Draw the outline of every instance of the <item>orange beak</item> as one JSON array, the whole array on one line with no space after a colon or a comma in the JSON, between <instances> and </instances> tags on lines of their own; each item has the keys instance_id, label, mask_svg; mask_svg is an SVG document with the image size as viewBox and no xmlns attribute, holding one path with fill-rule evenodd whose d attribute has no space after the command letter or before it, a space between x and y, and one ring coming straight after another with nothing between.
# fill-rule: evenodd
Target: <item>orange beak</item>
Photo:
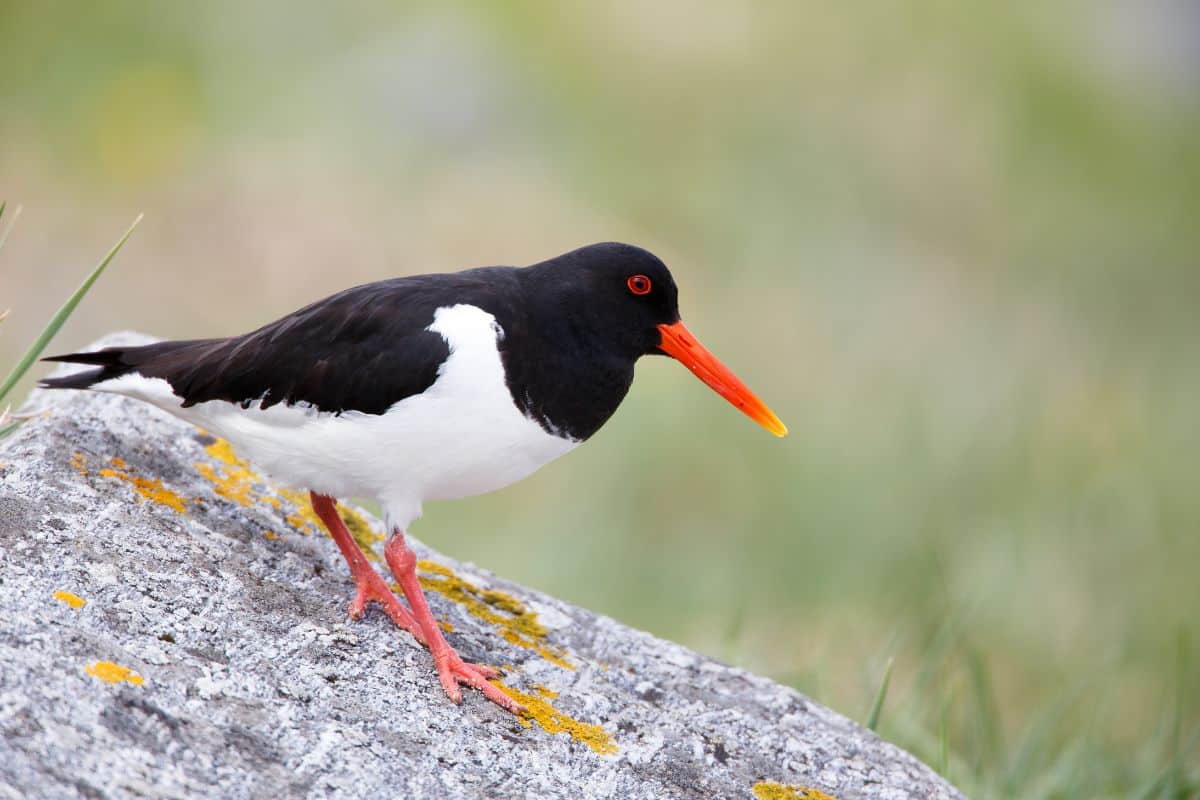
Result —
<instances>
[{"instance_id":1,"label":"orange beak","mask_svg":"<svg viewBox=\"0 0 1200 800\"><path fill-rule=\"evenodd\" d=\"M753 420L776 436L782 437L787 435L788 429L765 404L691 334L681 321L670 324L657 325L662 337L659 347L662 351L678 360L711 388Z\"/></svg>"}]
</instances>

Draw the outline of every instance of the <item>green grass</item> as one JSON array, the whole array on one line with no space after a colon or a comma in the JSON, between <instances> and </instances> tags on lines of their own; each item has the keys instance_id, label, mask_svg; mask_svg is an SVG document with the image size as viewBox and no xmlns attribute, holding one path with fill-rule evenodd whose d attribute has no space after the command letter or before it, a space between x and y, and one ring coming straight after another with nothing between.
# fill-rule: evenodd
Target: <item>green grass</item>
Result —
<instances>
[{"instance_id":1,"label":"green grass","mask_svg":"<svg viewBox=\"0 0 1200 800\"><path fill-rule=\"evenodd\" d=\"M878 725L880 734L911 751L976 800L1015 797L1042 800L1077 798L1139 798L1161 800L1186 800L1200 795L1200 727L1184 721L1190 701L1183 692L1196 667L1188 648L1182 647L1169 690L1174 711L1118 754L1104 743L1103 731L1122 724L1122 712L1108 696L1109 682L1100 675L1077 675L1071 689L1025 719L1011 736L1002 735L1002 717L985 663L971 647L968 635L960 631L948 640L932 647L917 669L926 676L938 675L937 680L916 680L897 698L899 706ZM878 707L885 687L881 687L875 698Z\"/></svg>"},{"instance_id":2,"label":"green grass","mask_svg":"<svg viewBox=\"0 0 1200 800\"><path fill-rule=\"evenodd\" d=\"M22 210L22 206L18 206L12 214L11 218L0 233L0 250L2 250L9 237L9 236L19 217ZM3 222L3 217L7 206L6 201L0 201L0 222Z\"/></svg>"},{"instance_id":3,"label":"green grass","mask_svg":"<svg viewBox=\"0 0 1200 800\"><path fill-rule=\"evenodd\" d=\"M889 658L885 667L878 691L872 704L871 709L865 722L866 727L871 730L877 730L880 717L889 686L892 670L894 666L894 658Z\"/></svg>"},{"instance_id":4,"label":"green grass","mask_svg":"<svg viewBox=\"0 0 1200 800\"><path fill-rule=\"evenodd\" d=\"M88 273L83 281L45 325L34 341L19 359L0 386L0 408L8 395L29 370L93 286L128 239L142 218L140 214L98 264ZM10 434L20 425L21 420L8 422L0 417L0 439ZM19 213L20 206L0 239L0 251L5 243ZM10 314L6 309L0 316L0 324ZM5 203L0 202L0 222L4 214Z\"/></svg>"}]
</instances>

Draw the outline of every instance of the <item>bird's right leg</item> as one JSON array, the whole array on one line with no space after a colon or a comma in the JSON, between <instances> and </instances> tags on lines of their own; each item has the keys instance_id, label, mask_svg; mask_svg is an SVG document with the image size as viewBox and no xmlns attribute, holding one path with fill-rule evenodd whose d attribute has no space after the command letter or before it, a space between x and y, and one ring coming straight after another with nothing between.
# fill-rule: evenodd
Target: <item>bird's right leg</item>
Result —
<instances>
[{"instance_id":1,"label":"bird's right leg","mask_svg":"<svg viewBox=\"0 0 1200 800\"><path fill-rule=\"evenodd\" d=\"M356 584L356 593L349 610L350 616L355 619L361 617L368 602L377 601L396 625L407 631L422 644L426 644L426 638L420 626L409 611L394 594L383 579L370 565L365 555L337 512L335 498L310 491L312 507L324 524L346 560Z\"/></svg>"}]
</instances>

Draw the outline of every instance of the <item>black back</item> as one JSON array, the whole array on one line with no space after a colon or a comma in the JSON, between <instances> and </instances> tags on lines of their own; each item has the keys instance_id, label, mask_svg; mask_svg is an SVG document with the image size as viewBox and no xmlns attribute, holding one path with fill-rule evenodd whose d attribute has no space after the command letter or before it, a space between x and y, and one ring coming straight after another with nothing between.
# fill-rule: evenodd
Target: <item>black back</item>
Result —
<instances>
[{"instance_id":1,"label":"black back","mask_svg":"<svg viewBox=\"0 0 1200 800\"><path fill-rule=\"evenodd\" d=\"M166 379L185 407L215 399L267 408L279 404L307 403L322 412L382 414L396 402L429 389L450 352L442 336L428 330L437 309L462 303L478 306L494 316L504 332L498 343L510 394L518 409L553 434L581 440L589 437L611 416L629 389L637 357L658 350L657 323L678 320L675 284L661 261L641 248L608 242L586 247L528 268L486 267L455 273L396 278L351 288L312 304L248 334L224 339L173 341L44 359L100 365L100 369L41 382L48 388L81 388L131 372ZM633 297L625 283L630 274L649 275L655 288L643 297Z\"/></svg>"}]
</instances>

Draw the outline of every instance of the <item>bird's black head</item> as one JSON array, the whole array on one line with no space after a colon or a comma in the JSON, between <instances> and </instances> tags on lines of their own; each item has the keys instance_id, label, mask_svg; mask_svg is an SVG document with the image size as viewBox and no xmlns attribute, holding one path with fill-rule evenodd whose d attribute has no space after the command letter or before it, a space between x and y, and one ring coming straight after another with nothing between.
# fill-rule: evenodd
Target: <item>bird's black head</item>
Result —
<instances>
[{"instance_id":1,"label":"bird's black head","mask_svg":"<svg viewBox=\"0 0 1200 800\"><path fill-rule=\"evenodd\" d=\"M664 263L646 250L622 243L601 243L580 248L521 271L533 306L554 324L542 326L556 338L556 347L585 357L593 363L604 361L618 388L615 401L595 426L610 414L632 380L633 362L642 355L665 354L677 359L720 395L775 435L782 436L788 431L778 417L688 331L680 319L676 284ZM558 380L570 380L570 376L554 376Z\"/></svg>"},{"instance_id":2,"label":"bird's black head","mask_svg":"<svg viewBox=\"0 0 1200 800\"><path fill-rule=\"evenodd\" d=\"M538 302L564 315L576 335L615 355L632 360L646 354L662 354L660 326L679 321L677 287L666 265L656 256L641 248L623 243L607 242L586 246L533 266L524 271L530 287L537 295Z\"/></svg>"}]
</instances>

